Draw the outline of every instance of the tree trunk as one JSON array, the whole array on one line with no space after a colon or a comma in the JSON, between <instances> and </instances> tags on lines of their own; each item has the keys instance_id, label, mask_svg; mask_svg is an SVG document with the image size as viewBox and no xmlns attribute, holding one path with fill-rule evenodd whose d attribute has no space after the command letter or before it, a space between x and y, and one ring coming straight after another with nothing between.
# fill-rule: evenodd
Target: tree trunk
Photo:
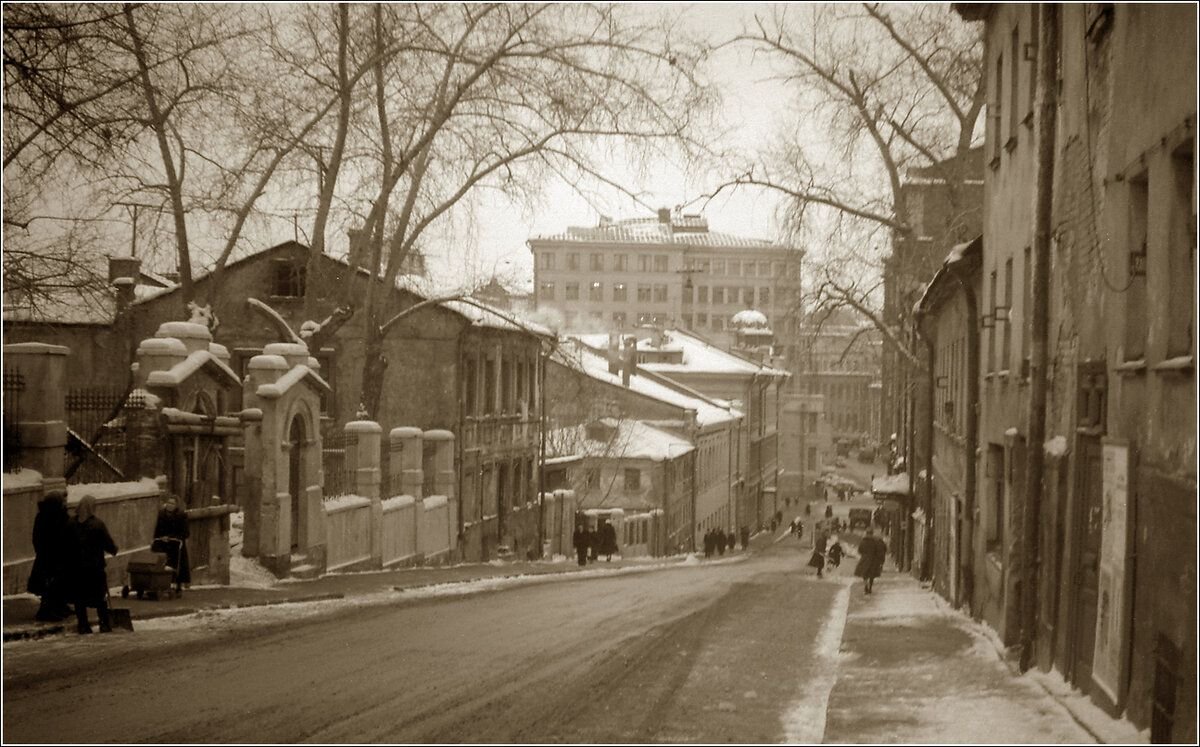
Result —
<instances>
[{"instance_id":1,"label":"tree trunk","mask_svg":"<svg viewBox=\"0 0 1200 747\"><path fill-rule=\"evenodd\" d=\"M365 355L361 385L361 404L368 417L380 421L380 409L383 391L383 379L388 363L383 348L384 336L377 323L373 318L367 326L367 336L364 346Z\"/></svg>"}]
</instances>

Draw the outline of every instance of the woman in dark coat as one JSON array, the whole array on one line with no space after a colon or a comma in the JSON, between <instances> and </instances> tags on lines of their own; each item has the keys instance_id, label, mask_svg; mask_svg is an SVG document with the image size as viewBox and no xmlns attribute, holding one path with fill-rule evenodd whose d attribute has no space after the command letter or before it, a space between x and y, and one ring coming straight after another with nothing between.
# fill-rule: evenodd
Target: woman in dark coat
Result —
<instances>
[{"instance_id":1,"label":"woman in dark coat","mask_svg":"<svg viewBox=\"0 0 1200 747\"><path fill-rule=\"evenodd\" d=\"M823 531L814 536L814 550L807 565L816 569L818 578L823 578L823 570L825 563L825 555L827 543L826 535Z\"/></svg>"},{"instance_id":2,"label":"woman in dark coat","mask_svg":"<svg viewBox=\"0 0 1200 747\"><path fill-rule=\"evenodd\" d=\"M584 526L577 526L573 534L573 545L576 552L578 565L582 566L586 565L589 546L589 534Z\"/></svg>"},{"instance_id":3,"label":"woman in dark coat","mask_svg":"<svg viewBox=\"0 0 1200 747\"><path fill-rule=\"evenodd\" d=\"M176 569L176 591L181 593L182 585L191 583L190 565L186 541L190 535L186 511L178 507L178 497L167 492L164 496L164 503L158 515L154 532L155 539L151 547L153 551L166 553L168 557L168 565Z\"/></svg>"},{"instance_id":4,"label":"woman in dark coat","mask_svg":"<svg viewBox=\"0 0 1200 747\"><path fill-rule=\"evenodd\" d=\"M108 586L105 568L105 553L116 555L118 550L103 521L95 516L95 498L89 495L82 498L76 510L76 517L71 526L75 541L75 561L74 586L76 605L75 609L79 633L88 634L92 632L87 615L87 607L97 607L100 632L111 632L108 605Z\"/></svg>"},{"instance_id":5,"label":"woman in dark coat","mask_svg":"<svg viewBox=\"0 0 1200 747\"><path fill-rule=\"evenodd\" d=\"M66 494L61 490L52 490L38 503L38 512L33 523L32 540L35 552L35 558L27 586L29 592L41 597L41 603L35 617L38 621L55 622L60 621L71 612L67 602L71 594L69 586L70 559L72 540L66 503Z\"/></svg>"},{"instance_id":6,"label":"woman in dark coat","mask_svg":"<svg viewBox=\"0 0 1200 747\"><path fill-rule=\"evenodd\" d=\"M606 555L606 562L610 562L612 555L617 552L617 540L615 528L609 521L605 520L599 529L600 539L600 553Z\"/></svg>"},{"instance_id":7,"label":"woman in dark coat","mask_svg":"<svg viewBox=\"0 0 1200 747\"><path fill-rule=\"evenodd\" d=\"M882 540L874 536L874 528L868 528L865 535L858 548L860 559L855 568L855 575L864 579L865 594L871 594L873 590L873 580L881 575L884 560L886 553L886 546Z\"/></svg>"}]
</instances>

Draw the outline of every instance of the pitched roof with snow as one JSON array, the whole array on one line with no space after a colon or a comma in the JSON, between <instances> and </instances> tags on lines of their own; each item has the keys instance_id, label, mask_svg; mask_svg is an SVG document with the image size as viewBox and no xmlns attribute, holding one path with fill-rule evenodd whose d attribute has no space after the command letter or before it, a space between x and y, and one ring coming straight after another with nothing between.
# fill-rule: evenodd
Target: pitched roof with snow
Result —
<instances>
[{"instance_id":1,"label":"pitched roof with snow","mask_svg":"<svg viewBox=\"0 0 1200 747\"><path fill-rule=\"evenodd\" d=\"M664 342L662 346L654 345L653 333L645 330L636 330L632 335L637 337L637 351L670 350L682 351L682 363L656 362L638 363L639 368L662 374L678 373L717 374L751 376L756 374L781 377L789 375L786 371L769 367L720 348L699 337L682 330L663 330ZM597 351L607 350L608 334L582 334L573 336L587 346Z\"/></svg>"},{"instance_id":2,"label":"pitched roof with snow","mask_svg":"<svg viewBox=\"0 0 1200 747\"><path fill-rule=\"evenodd\" d=\"M726 423L742 417L742 413L730 407L721 407L714 400L686 394L666 385L635 373L630 377L629 390L677 407L696 411L698 425L705 426ZM585 346L577 345L560 347L554 356L558 362L591 378L623 389L622 374L609 372L607 359Z\"/></svg>"},{"instance_id":3,"label":"pitched roof with snow","mask_svg":"<svg viewBox=\"0 0 1200 747\"><path fill-rule=\"evenodd\" d=\"M605 441L588 438L588 429L584 425L557 429L550 434L546 441L560 445L559 452L570 451L555 456L573 456L604 457L616 459L643 459L657 461L673 459L695 450L694 445L688 440L651 425L643 421L612 418L604 418L599 421L610 428L611 437Z\"/></svg>"}]
</instances>

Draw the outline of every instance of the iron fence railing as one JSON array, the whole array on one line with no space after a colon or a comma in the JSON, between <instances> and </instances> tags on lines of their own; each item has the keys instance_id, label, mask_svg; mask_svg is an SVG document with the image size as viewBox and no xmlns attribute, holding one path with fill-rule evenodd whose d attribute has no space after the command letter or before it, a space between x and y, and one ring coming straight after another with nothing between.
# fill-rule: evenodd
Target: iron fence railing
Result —
<instances>
[{"instance_id":1,"label":"iron fence railing","mask_svg":"<svg viewBox=\"0 0 1200 747\"><path fill-rule=\"evenodd\" d=\"M17 420L21 394L25 387L24 378L18 370L5 368L3 373L3 468L7 473L21 468L21 440Z\"/></svg>"}]
</instances>

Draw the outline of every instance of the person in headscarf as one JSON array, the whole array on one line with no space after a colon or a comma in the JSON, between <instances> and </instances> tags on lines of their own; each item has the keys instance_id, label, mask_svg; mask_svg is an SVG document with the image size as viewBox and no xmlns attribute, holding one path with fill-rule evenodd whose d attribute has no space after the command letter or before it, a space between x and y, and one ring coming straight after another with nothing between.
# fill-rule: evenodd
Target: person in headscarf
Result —
<instances>
[{"instance_id":1,"label":"person in headscarf","mask_svg":"<svg viewBox=\"0 0 1200 747\"><path fill-rule=\"evenodd\" d=\"M58 489L51 489L38 504L38 512L33 522L32 536L35 558L26 589L41 598L41 603L35 617L40 622L59 622L71 612L67 601L70 595L69 583L71 539L65 491Z\"/></svg>"},{"instance_id":2,"label":"person in headscarf","mask_svg":"<svg viewBox=\"0 0 1200 747\"><path fill-rule=\"evenodd\" d=\"M190 535L187 515L185 511L178 506L178 497L170 493L164 493L162 507L158 513L151 550L165 553L168 558L168 564L176 570L175 580L177 594L181 592L183 584L191 584L190 567L186 541Z\"/></svg>"},{"instance_id":3,"label":"person in headscarf","mask_svg":"<svg viewBox=\"0 0 1200 747\"><path fill-rule=\"evenodd\" d=\"M111 632L108 604L108 586L105 568L105 553L116 555L118 550L104 522L95 515L95 497L86 494L77 505L75 521L70 524L74 539L76 565L74 574L75 608L79 634L91 634L92 630L88 620L87 608L93 607L97 608L100 632Z\"/></svg>"}]
</instances>

